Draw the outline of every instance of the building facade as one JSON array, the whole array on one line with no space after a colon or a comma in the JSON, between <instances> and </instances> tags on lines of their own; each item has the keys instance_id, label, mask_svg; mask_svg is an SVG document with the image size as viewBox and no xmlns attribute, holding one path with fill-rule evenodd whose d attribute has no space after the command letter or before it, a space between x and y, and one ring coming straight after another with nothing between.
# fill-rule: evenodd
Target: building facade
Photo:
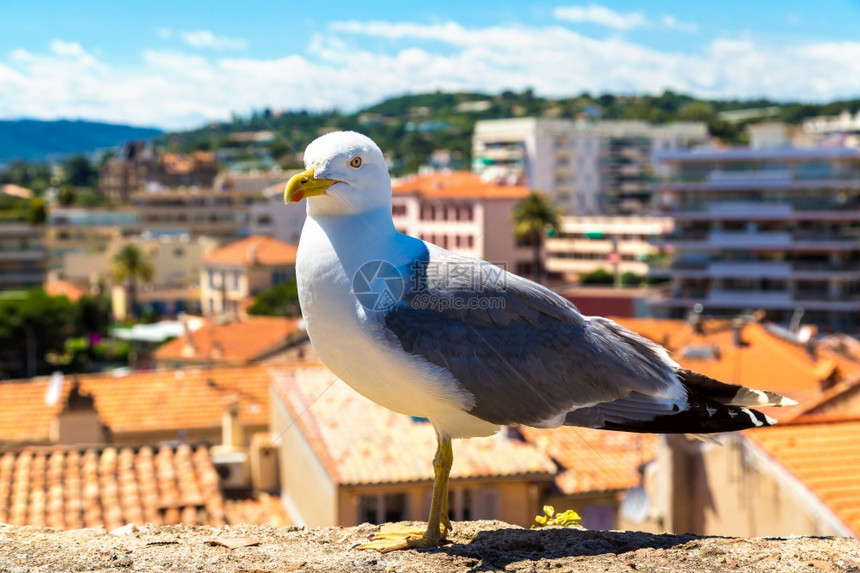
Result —
<instances>
[{"instance_id":1,"label":"building facade","mask_svg":"<svg viewBox=\"0 0 860 573\"><path fill-rule=\"evenodd\" d=\"M253 236L213 251L204 256L200 278L200 293L203 315L230 313L238 315L241 302L249 297L274 286L288 281L294 276L297 250L296 246L263 236Z\"/></svg>"},{"instance_id":2,"label":"building facade","mask_svg":"<svg viewBox=\"0 0 860 573\"><path fill-rule=\"evenodd\" d=\"M658 186L660 212L676 220L675 231L658 245L675 251L671 265L651 273L671 279L671 289L655 305L678 318L700 303L707 314L735 314L748 310L765 309L770 320L787 323L798 309L803 309L804 320L831 329L856 333L860 325L860 150L842 147L751 149L667 152L655 156L669 174Z\"/></svg>"},{"instance_id":3,"label":"building facade","mask_svg":"<svg viewBox=\"0 0 860 573\"><path fill-rule=\"evenodd\" d=\"M531 274L533 249L515 238L512 212L515 204L529 195L528 187L485 182L475 173L462 172L442 172L410 177L394 182L392 207L394 224L399 231L448 249L498 264L517 274Z\"/></svg>"},{"instance_id":4,"label":"building facade","mask_svg":"<svg viewBox=\"0 0 860 573\"><path fill-rule=\"evenodd\" d=\"M559 227L554 235L546 239L546 266L548 271L575 280L578 275L602 269L615 274L617 279L626 272L642 276L647 275L649 259L660 256L661 252L654 244L654 240L672 231L673 220L665 217L649 217L565 216L560 219Z\"/></svg>"},{"instance_id":5,"label":"building facade","mask_svg":"<svg viewBox=\"0 0 860 573\"><path fill-rule=\"evenodd\" d=\"M140 192L132 195L131 200L133 206L139 214L141 226L153 235L188 235L192 237L207 236L226 242L250 235L250 208L259 198L259 192L218 191L210 189L200 190L172 189L153 192Z\"/></svg>"},{"instance_id":6,"label":"building facade","mask_svg":"<svg viewBox=\"0 0 860 573\"><path fill-rule=\"evenodd\" d=\"M140 216L136 211L128 209L93 209L57 207L50 210L45 231L46 244L50 257L50 269L63 272L65 264L64 260L70 256L91 256L95 253L105 253L113 242L125 240L141 232ZM70 269L79 275L80 267Z\"/></svg>"},{"instance_id":7,"label":"building facade","mask_svg":"<svg viewBox=\"0 0 860 573\"><path fill-rule=\"evenodd\" d=\"M23 222L5 222L0 225L0 291L25 289L41 287L45 283L48 261L48 257L44 239L44 229L40 226L36 226Z\"/></svg>"},{"instance_id":8,"label":"building facade","mask_svg":"<svg viewBox=\"0 0 860 573\"><path fill-rule=\"evenodd\" d=\"M99 174L99 191L113 201L123 203L128 201L133 194L145 189L156 189L182 187L212 188L219 166L214 154L198 151L185 156L173 153L164 153L152 144L141 141L132 141L123 145L118 155L106 161Z\"/></svg>"},{"instance_id":9,"label":"building facade","mask_svg":"<svg viewBox=\"0 0 860 573\"><path fill-rule=\"evenodd\" d=\"M708 137L706 125L700 122L682 122L665 125L654 125L641 121L605 121L586 123L563 119L537 118L509 119L480 121L476 123L473 138L473 171L490 180L515 181L549 194L564 212L579 215L643 213L647 211L651 196L653 173L650 158L652 152L686 148L706 142Z\"/></svg>"}]
</instances>

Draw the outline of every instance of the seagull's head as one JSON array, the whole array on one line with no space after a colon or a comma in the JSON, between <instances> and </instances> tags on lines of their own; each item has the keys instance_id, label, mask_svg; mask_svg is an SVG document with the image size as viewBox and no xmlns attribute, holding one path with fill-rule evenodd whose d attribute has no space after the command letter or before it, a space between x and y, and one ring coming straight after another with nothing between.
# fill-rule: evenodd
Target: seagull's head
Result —
<instances>
[{"instance_id":1,"label":"seagull's head","mask_svg":"<svg viewBox=\"0 0 860 573\"><path fill-rule=\"evenodd\" d=\"M391 183L386 162L380 149L370 138L355 132L333 132L320 137L309 144L304 155L306 171L292 177L285 187L285 201L289 203L308 198L308 212L313 215L339 216L352 215L382 208L391 209Z\"/></svg>"}]
</instances>

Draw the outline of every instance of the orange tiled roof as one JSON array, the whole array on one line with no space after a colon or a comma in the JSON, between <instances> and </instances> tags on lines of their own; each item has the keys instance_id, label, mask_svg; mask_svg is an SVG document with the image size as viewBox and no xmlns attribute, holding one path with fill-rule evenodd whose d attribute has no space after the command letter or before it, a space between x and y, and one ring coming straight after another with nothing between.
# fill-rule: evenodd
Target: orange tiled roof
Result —
<instances>
[{"instance_id":1,"label":"orange tiled roof","mask_svg":"<svg viewBox=\"0 0 860 573\"><path fill-rule=\"evenodd\" d=\"M66 281L58 280L47 281L45 285L45 291L51 296L66 296L71 302L77 302L86 292L85 290L74 285Z\"/></svg>"},{"instance_id":2,"label":"orange tiled roof","mask_svg":"<svg viewBox=\"0 0 860 573\"><path fill-rule=\"evenodd\" d=\"M745 432L747 436L798 479L842 520L856 535L860 535L860 453L856 443L860 431L860 416L846 417L811 416L771 427Z\"/></svg>"},{"instance_id":3,"label":"orange tiled roof","mask_svg":"<svg viewBox=\"0 0 860 573\"><path fill-rule=\"evenodd\" d=\"M739 348L735 346L729 321L705 321L704 334L697 334L687 321L676 320L612 317L616 322L668 348L673 359L685 367L726 382L783 393L801 402L817 398L821 391L821 381L837 368L842 376L860 375L860 362L826 348L818 348L811 352L801 345L789 342L769 333L761 323L747 324L741 332L745 345ZM714 346L720 350L716 358L684 357L685 348ZM769 409L768 414L784 420L790 413L790 409Z\"/></svg>"},{"instance_id":4,"label":"orange tiled roof","mask_svg":"<svg viewBox=\"0 0 860 573\"><path fill-rule=\"evenodd\" d=\"M10 196L20 198L27 199L31 198L33 194L32 190L23 187L18 185L12 184L0 184L0 193Z\"/></svg>"},{"instance_id":5,"label":"orange tiled roof","mask_svg":"<svg viewBox=\"0 0 860 573\"><path fill-rule=\"evenodd\" d=\"M249 316L240 321L223 324L216 324L211 320L190 334L178 337L159 347L155 353L156 360L163 361L199 363L205 361L221 364L233 364L244 365L266 356L292 342L296 342L305 338L304 331L298 331L300 319L263 316Z\"/></svg>"},{"instance_id":6,"label":"orange tiled roof","mask_svg":"<svg viewBox=\"0 0 860 573\"><path fill-rule=\"evenodd\" d=\"M278 527L291 524L278 497L262 494L257 498L230 500L223 497L219 489L219 479L207 447L182 444L177 446L104 448L83 450L65 446L0 449L0 523L72 529L101 526L108 530L130 523L174 524L179 523L216 526L245 523L268 525Z\"/></svg>"},{"instance_id":7,"label":"orange tiled roof","mask_svg":"<svg viewBox=\"0 0 860 573\"><path fill-rule=\"evenodd\" d=\"M128 523L146 523L165 524L186 523L219 526L225 524L224 502L218 488L218 478L207 449L201 446L194 449L184 443L176 448L164 446L156 450L147 446L136 450L129 447L80 450L66 447L34 448L0 451L0 521L16 525L46 526L63 529L103 526L110 530Z\"/></svg>"},{"instance_id":8,"label":"orange tiled roof","mask_svg":"<svg viewBox=\"0 0 860 573\"><path fill-rule=\"evenodd\" d=\"M431 462L436 448L435 434L429 423L416 421L409 417L394 413L362 397L324 368L276 372L272 388L297 422L289 431L301 431L335 483L343 485L428 481L433 477ZM531 476L548 477L555 472L555 465L535 447L522 441L493 436L488 438L457 441L455 445L455 461L451 474L452 478L504 476Z\"/></svg>"},{"instance_id":9,"label":"orange tiled roof","mask_svg":"<svg viewBox=\"0 0 860 573\"><path fill-rule=\"evenodd\" d=\"M296 261L297 246L269 237L257 235L244 239L208 253L202 259L204 263L224 264L248 266L253 264L266 265L294 265Z\"/></svg>"},{"instance_id":10,"label":"orange tiled roof","mask_svg":"<svg viewBox=\"0 0 860 573\"><path fill-rule=\"evenodd\" d=\"M504 185L482 181L479 175L470 172L461 171L439 172L430 174L413 176L393 181L393 195L409 195L416 194L422 197L429 198L460 199L520 199L526 197L530 192L527 187L518 185Z\"/></svg>"},{"instance_id":11,"label":"orange tiled roof","mask_svg":"<svg viewBox=\"0 0 860 573\"><path fill-rule=\"evenodd\" d=\"M240 396L240 420L244 425L265 426L268 422L270 372L266 367L241 367L239 368L195 369L137 372L119 378L109 375L77 375L65 377L61 398L57 404L46 408L44 400L48 386L48 378L37 378L32 381L0 383L0 442L14 443L27 442L46 442L50 437L51 423L61 409L75 380L79 383L81 392L93 396L101 421L114 433L127 433L216 428L220 427L223 410L222 398L234 393Z\"/></svg>"},{"instance_id":12,"label":"orange tiled roof","mask_svg":"<svg viewBox=\"0 0 860 573\"><path fill-rule=\"evenodd\" d=\"M791 418L782 418L785 420L798 418L805 415L812 415L845 413L846 404L850 404L849 400L860 392L860 374L850 379L841 381L823 392L815 399L806 401L796 407L791 409Z\"/></svg>"},{"instance_id":13,"label":"orange tiled roof","mask_svg":"<svg viewBox=\"0 0 860 573\"><path fill-rule=\"evenodd\" d=\"M656 456L657 436L652 434L638 434L562 426L551 429L540 429L528 427L519 428L520 433L529 441L555 460L563 469L555 478L556 484L564 494L626 490L640 483L639 465L651 460Z\"/></svg>"}]
</instances>

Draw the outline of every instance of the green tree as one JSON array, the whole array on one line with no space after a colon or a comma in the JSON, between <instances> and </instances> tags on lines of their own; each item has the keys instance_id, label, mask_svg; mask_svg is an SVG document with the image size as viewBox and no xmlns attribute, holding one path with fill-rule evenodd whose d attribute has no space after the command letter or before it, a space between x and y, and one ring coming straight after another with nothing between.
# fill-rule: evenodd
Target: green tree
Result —
<instances>
[{"instance_id":1,"label":"green tree","mask_svg":"<svg viewBox=\"0 0 860 573\"><path fill-rule=\"evenodd\" d=\"M64 296L51 297L42 288L24 291L6 291L0 295L0 363L3 371L0 377L22 377L32 373L44 373L47 369L45 355L50 352L60 353L64 351L66 339L75 333L76 306Z\"/></svg>"},{"instance_id":2,"label":"green tree","mask_svg":"<svg viewBox=\"0 0 860 573\"><path fill-rule=\"evenodd\" d=\"M587 273L580 274L580 281L582 284L597 285L613 285L615 279L614 274L602 268L599 268L595 270Z\"/></svg>"},{"instance_id":3,"label":"green tree","mask_svg":"<svg viewBox=\"0 0 860 573\"><path fill-rule=\"evenodd\" d=\"M283 316L300 316L300 311L298 301L298 296L296 279L292 278L290 281L276 285L269 289L260 293L255 297L255 301L248 309L248 313L254 315Z\"/></svg>"},{"instance_id":4,"label":"green tree","mask_svg":"<svg viewBox=\"0 0 860 573\"><path fill-rule=\"evenodd\" d=\"M76 195L74 187L70 185L64 185L60 188L57 199L60 205L66 207L70 206L74 204L76 200Z\"/></svg>"},{"instance_id":5,"label":"green tree","mask_svg":"<svg viewBox=\"0 0 860 573\"><path fill-rule=\"evenodd\" d=\"M544 236L548 229L554 229L558 227L559 217L558 211L550 199L542 193L534 191L514 206L513 215L516 238L529 241L533 249L533 265L532 269L534 280L539 281L544 278L542 259L541 254Z\"/></svg>"},{"instance_id":6,"label":"green tree","mask_svg":"<svg viewBox=\"0 0 860 573\"><path fill-rule=\"evenodd\" d=\"M113 259L112 275L117 282L126 284L128 295L128 314L134 318L138 315L137 292L138 281L148 282L153 278L154 268L151 262L137 245L130 243L126 243Z\"/></svg>"},{"instance_id":7,"label":"green tree","mask_svg":"<svg viewBox=\"0 0 860 573\"><path fill-rule=\"evenodd\" d=\"M63 165L64 179L66 183L76 187L93 187L96 183L98 179L98 172L89 160L84 155L76 154L69 158Z\"/></svg>"},{"instance_id":8,"label":"green tree","mask_svg":"<svg viewBox=\"0 0 860 573\"><path fill-rule=\"evenodd\" d=\"M30 200L27 215L27 222L33 225L42 225L46 222L47 216L47 208L44 199L37 197Z\"/></svg>"}]
</instances>

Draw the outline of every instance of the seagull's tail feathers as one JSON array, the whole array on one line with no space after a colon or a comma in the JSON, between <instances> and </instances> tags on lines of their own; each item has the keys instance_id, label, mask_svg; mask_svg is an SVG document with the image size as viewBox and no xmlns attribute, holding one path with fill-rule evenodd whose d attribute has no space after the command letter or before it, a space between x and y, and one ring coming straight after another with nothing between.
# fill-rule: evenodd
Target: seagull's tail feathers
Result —
<instances>
[{"instance_id":1,"label":"seagull's tail feathers","mask_svg":"<svg viewBox=\"0 0 860 573\"><path fill-rule=\"evenodd\" d=\"M777 422L768 416L747 406L785 406L795 404L793 400L774 393L750 389L737 385L723 383L703 375L687 370L679 369L676 373L687 394L685 399L671 399L649 396L635 392L626 398L574 410L565 417L564 424L630 432L702 434L727 432L772 425Z\"/></svg>"}]
</instances>

